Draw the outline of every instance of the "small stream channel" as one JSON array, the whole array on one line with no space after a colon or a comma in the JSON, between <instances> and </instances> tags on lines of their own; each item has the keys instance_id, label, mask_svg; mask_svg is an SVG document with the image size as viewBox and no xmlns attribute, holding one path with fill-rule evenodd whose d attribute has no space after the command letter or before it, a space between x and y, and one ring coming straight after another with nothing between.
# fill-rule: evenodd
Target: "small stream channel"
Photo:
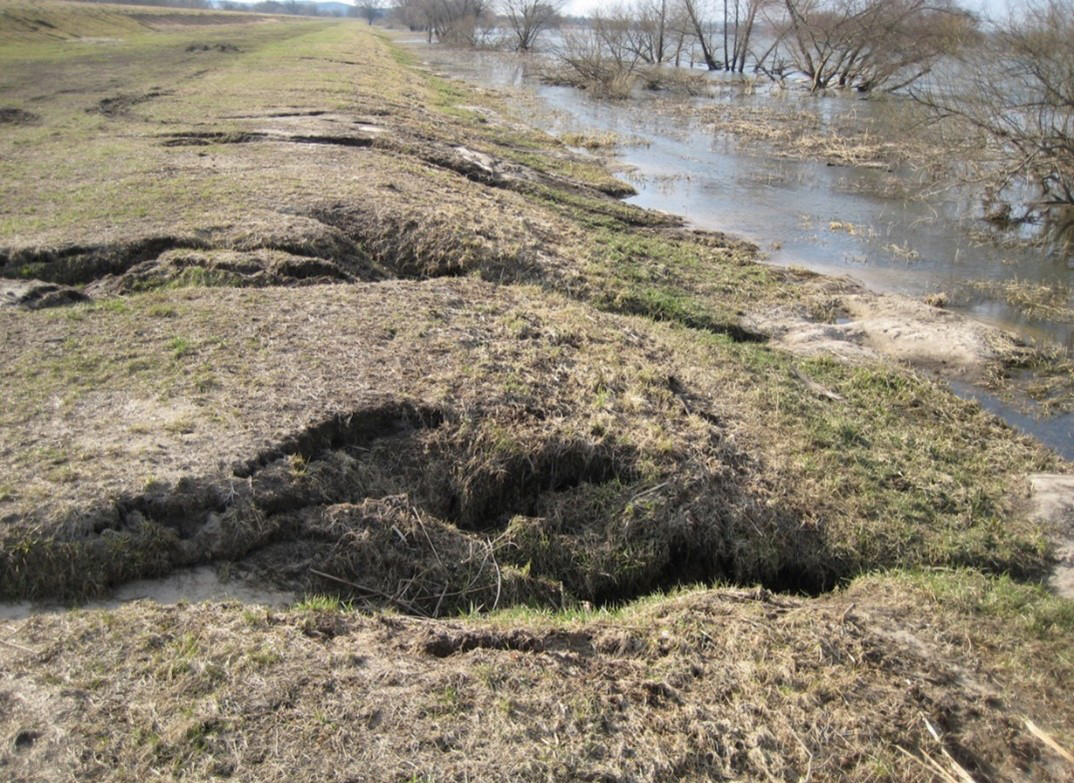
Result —
<instances>
[{"instance_id":1,"label":"small stream channel","mask_svg":"<svg viewBox=\"0 0 1074 783\"><path fill-rule=\"evenodd\" d=\"M610 132L626 142L615 147L613 159L624 167L620 174L639 192L627 202L682 216L698 228L725 232L757 243L771 264L804 267L823 274L850 276L875 291L919 297L944 291L950 297L950 308L1011 331L1030 342L1049 341L1074 354L1074 324L1029 317L987 288L990 284L1017 281L1069 289L1074 280L1074 270L1066 260L1033 248L982 241L983 221L971 220L972 201L957 191L926 199L890 195L909 192L907 178L888 171L766 156L747 151L691 113L678 110L684 100L718 107L721 102L795 102L794 109L829 113L837 111L867 115L877 104L850 97L803 97L790 92L746 95L714 76L714 95L694 99L641 91L631 100L603 100L575 88L541 84L524 56L493 52L462 52L427 43L422 39L403 39L430 68L481 86L519 90L518 115L534 126L553 134ZM973 387L955 384L953 388L1070 459L1074 459L1074 413L1044 418Z\"/></svg>"}]
</instances>

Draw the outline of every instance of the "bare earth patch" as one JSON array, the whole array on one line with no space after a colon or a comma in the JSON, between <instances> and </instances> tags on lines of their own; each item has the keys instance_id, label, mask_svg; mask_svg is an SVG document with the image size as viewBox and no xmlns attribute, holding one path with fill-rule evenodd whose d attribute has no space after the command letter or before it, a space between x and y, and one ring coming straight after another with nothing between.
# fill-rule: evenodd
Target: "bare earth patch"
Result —
<instances>
[{"instance_id":1,"label":"bare earth patch","mask_svg":"<svg viewBox=\"0 0 1074 783\"><path fill-rule=\"evenodd\" d=\"M1058 594L1074 600L1074 481L1070 476L1051 474L1038 474L1030 477L1032 491L1031 500L1034 515L1053 528L1058 544L1056 552L1057 563L1050 582Z\"/></svg>"},{"instance_id":2,"label":"bare earth patch","mask_svg":"<svg viewBox=\"0 0 1074 783\"><path fill-rule=\"evenodd\" d=\"M788 307L750 315L748 321L753 328L770 335L776 345L800 355L829 355L851 363L892 360L925 370L937 371L945 377L982 382L1030 351L1012 335L1000 329L953 312L902 295L870 293L851 283L843 286L824 283L819 286L822 291L837 289L822 301L830 311L826 319L820 320L806 306Z\"/></svg>"}]
</instances>

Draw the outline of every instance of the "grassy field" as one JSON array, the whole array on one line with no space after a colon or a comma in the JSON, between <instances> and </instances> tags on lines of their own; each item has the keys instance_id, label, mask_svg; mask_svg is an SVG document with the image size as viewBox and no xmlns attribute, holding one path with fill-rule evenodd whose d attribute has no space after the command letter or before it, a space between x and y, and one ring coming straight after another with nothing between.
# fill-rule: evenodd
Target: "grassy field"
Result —
<instances>
[{"instance_id":1,"label":"grassy field","mask_svg":"<svg viewBox=\"0 0 1074 783\"><path fill-rule=\"evenodd\" d=\"M0 638L0 730L11 736L0 757L17 779L191 777L378 779L602 779L933 780L956 759L980 779L1065 780L1072 770L1019 722L1024 711L1070 745L1074 714L1059 696L1071 683L1072 606L1032 585L1050 570L1053 531L1028 514L1029 473L1070 470L1061 460L908 365L787 354L752 327L751 314L781 308L823 324L838 311L838 285L803 273L759 266L753 247L620 202L628 189L597 163L518 123L500 97L425 72L385 36L359 23L166 9L0 1L0 364L0 598L77 600L123 582L209 561L320 598L287 613L219 605L40 615L6 628Z\"/></svg>"}]
</instances>

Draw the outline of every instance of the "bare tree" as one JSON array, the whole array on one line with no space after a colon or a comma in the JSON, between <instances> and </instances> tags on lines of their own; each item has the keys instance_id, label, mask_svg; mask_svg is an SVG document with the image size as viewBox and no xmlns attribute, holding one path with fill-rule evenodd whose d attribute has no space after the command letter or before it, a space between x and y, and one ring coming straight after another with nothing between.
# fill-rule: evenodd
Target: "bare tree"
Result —
<instances>
[{"instance_id":1,"label":"bare tree","mask_svg":"<svg viewBox=\"0 0 1074 783\"><path fill-rule=\"evenodd\" d=\"M558 23L565 0L501 0L501 11L512 33L515 50L527 52L533 49L539 36L542 32Z\"/></svg>"},{"instance_id":2,"label":"bare tree","mask_svg":"<svg viewBox=\"0 0 1074 783\"><path fill-rule=\"evenodd\" d=\"M710 70L744 71L750 42L760 9L776 0L720 0L720 8L714 8L711 0L683 0L685 11L693 31L694 38L700 47L704 62ZM721 55L717 57L716 21L718 17L722 19L719 29L722 37Z\"/></svg>"},{"instance_id":3,"label":"bare tree","mask_svg":"<svg viewBox=\"0 0 1074 783\"><path fill-rule=\"evenodd\" d=\"M1068 246L1074 237L1074 0L1026 0L1020 9L1012 10L1010 18L987 29L976 45L962 52L948 78L911 91L915 98L926 106L938 122L972 148L971 180L978 183L995 216L1018 222L1044 217Z\"/></svg>"},{"instance_id":4,"label":"bare tree","mask_svg":"<svg viewBox=\"0 0 1074 783\"><path fill-rule=\"evenodd\" d=\"M713 35L712 13L705 0L683 0L685 15L694 38L700 48L703 62L710 71L720 70L722 66L718 57Z\"/></svg>"},{"instance_id":5,"label":"bare tree","mask_svg":"<svg viewBox=\"0 0 1074 783\"><path fill-rule=\"evenodd\" d=\"M673 61L678 65L688 34L688 28L685 22L682 3L678 0L636 0L632 5L620 7L630 21L636 53L644 62L655 65Z\"/></svg>"},{"instance_id":6,"label":"bare tree","mask_svg":"<svg viewBox=\"0 0 1074 783\"><path fill-rule=\"evenodd\" d=\"M732 14L728 15L728 5L725 1L724 29L730 32L730 47L727 42L727 32L725 32L725 66L728 70L742 72L745 68L747 55L750 51L750 44L759 14L764 7L771 4L775 0L732 0Z\"/></svg>"},{"instance_id":7,"label":"bare tree","mask_svg":"<svg viewBox=\"0 0 1074 783\"><path fill-rule=\"evenodd\" d=\"M974 28L973 18L949 0L783 0L784 15L778 37L795 69L805 75L812 91L835 87L852 88L863 92L900 89L929 73L937 61L954 51ZM774 57L785 53L778 47L768 54Z\"/></svg>"},{"instance_id":8,"label":"bare tree","mask_svg":"<svg viewBox=\"0 0 1074 783\"><path fill-rule=\"evenodd\" d=\"M399 0L395 10L397 17L412 30L424 30L430 42L434 40L457 45L477 45L496 26L491 0Z\"/></svg>"},{"instance_id":9,"label":"bare tree","mask_svg":"<svg viewBox=\"0 0 1074 783\"><path fill-rule=\"evenodd\" d=\"M686 35L686 29L681 19L679 0L635 0L631 3L621 3L595 12L590 21L590 28L610 54L621 59L633 59L646 64L655 65L678 60L682 53Z\"/></svg>"},{"instance_id":10,"label":"bare tree","mask_svg":"<svg viewBox=\"0 0 1074 783\"><path fill-rule=\"evenodd\" d=\"M396 0L391 12L394 18L413 32L421 31L428 32L430 28L430 17L428 12L429 0Z\"/></svg>"},{"instance_id":11,"label":"bare tree","mask_svg":"<svg viewBox=\"0 0 1074 783\"><path fill-rule=\"evenodd\" d=\"M377 0L361 0L356 5L351 7L350 14L366 19L367 23L371 26L382 12Z\"/></svg>"},{"instance_id":12,"label":"bare tree","mask_svg":"<svg viewBox=\"0 0 1074 783\"><path fill-rule=\"evenodd\" d=\"M602 12L596 12L588 26L564 30L563 41L557 52L558 59L573 73L576 84L608 97L625 97L629 95L634 83L634 75L641 61L632 47L625 44L622 35L623 29L618 18L607 18Z\"/></svg>"}]
</instances>

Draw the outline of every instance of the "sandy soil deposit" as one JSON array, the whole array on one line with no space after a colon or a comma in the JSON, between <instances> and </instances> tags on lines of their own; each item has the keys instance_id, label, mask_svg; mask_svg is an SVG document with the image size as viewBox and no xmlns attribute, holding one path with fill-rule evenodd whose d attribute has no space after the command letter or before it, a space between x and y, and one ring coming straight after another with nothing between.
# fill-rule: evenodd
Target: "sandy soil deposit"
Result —
<instances>
[{"instance_id":1,"label":"sandy soil deposit","mask_svg":"<svg viewBox=\"0 0 1074 783\"><path fill-rule=\"evenodd\" d=\"M951 392L925 369L996 379L1033 358L1006 337L918 304L879 299L841 282L755 264L755 248L619 202L630 189L593 161L518 123L498 96L432 75L364 23L160 9L2 0L0 13L0 543L0 599L73 602L192 566L308 598L287 609L218 602L50 612L0 623L0 778L12 780L739 780L792 781L1071 780L1074 737L1074 605L1045 587L1058 561L1068 561L1070 465ZM960 339L958 352L927 351L929 323Z\"/></svg>"}]
</instances>

